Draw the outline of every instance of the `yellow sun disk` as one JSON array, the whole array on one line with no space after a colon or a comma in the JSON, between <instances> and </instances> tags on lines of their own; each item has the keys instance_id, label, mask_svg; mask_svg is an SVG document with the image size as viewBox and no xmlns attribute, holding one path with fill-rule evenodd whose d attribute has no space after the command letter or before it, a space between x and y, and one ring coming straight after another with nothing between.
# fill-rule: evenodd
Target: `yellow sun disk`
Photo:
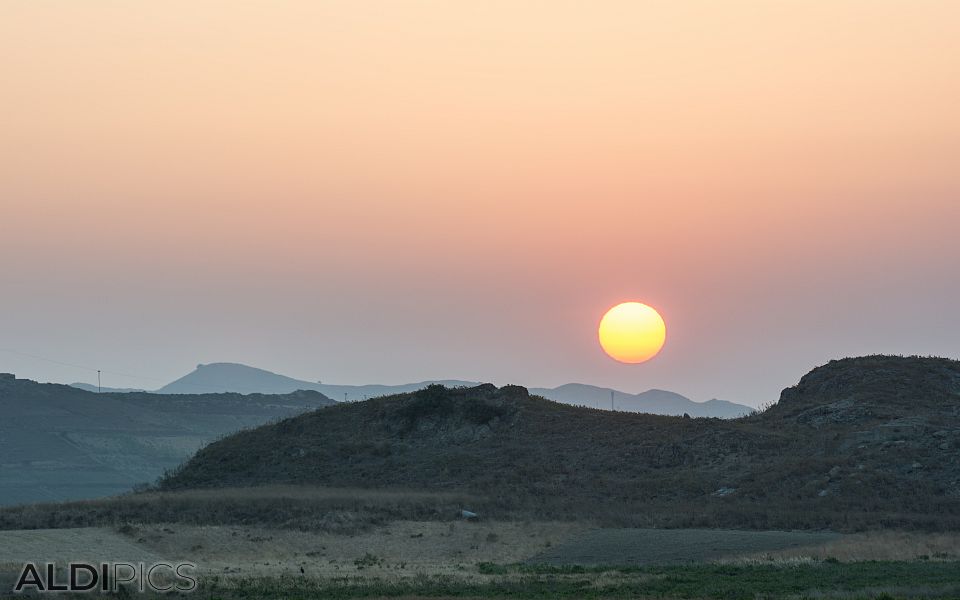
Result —
<instances>
[{"instance_id":1,"label":"yellow sun disk","mask_svg":"<svg viewBox=\"0 0 960 600\"><path fill-rule=\"evenodd\" d=\"M651 307L637 302L626 302L618 305L610 309L601 320L598 333L600 343L604 351L613 358L623 363L639 363L647 361L656 355L664 345L666 334L665 323L657 311Z\"/></svg>"}]
</instances>

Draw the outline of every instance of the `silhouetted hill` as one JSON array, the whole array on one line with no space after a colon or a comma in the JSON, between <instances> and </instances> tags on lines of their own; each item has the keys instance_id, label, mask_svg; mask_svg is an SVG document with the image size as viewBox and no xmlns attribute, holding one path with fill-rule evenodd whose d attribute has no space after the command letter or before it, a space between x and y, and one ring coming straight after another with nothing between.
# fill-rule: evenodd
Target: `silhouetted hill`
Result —
<instances>
[{"instance_id":1,"label":"silhouetted hill","mask_svg":"<svg viewBox=\"0 0 960 600\"><path fill-rule=\"evenodd\" d=\"M551 517L588 516L633 524L857 529L888 526L960 529L960 363L943 359L868 357L838 361L811 371L796 387L785 390L779 404L762 414L735 420L693 419L595 410L560 404L528 394L525 388L484 385L468 389L446 389L436 385L421 391L331 407L233 435L206 447L161 485L167 489L285 483L462 490L484 495L489 514L525 513Z\"/></svg>"},{"instance_id":2,"label":"silhouetted hill","mask_svg":"<svg viewBox=\"0 0 960 600\"><path fill-rule=\"evenodd\" d=\"M229 392L240 393L282 394L304 389L317 390L317 384L298 380L261 369L234 363L213 363L209 364L199 364L194 371L160 388L157 392L164 394L217 393Z\"/></svg>"},{"instance_id":3,"label":"silhouetted hill","mask_svg":"<svg viewBox=\"0 0 960 600\"><path fill-rule=\"evenodd\" d=\"M194 371L159 389L158 393L172 394L233 392L240 393L283 394L298 390L315 390L333 399L352 401L381 395L401 393L422 389L436 382L451 387L476 385L476 383L456 380L429 381L396 385L347 385L325 384L300 380L261 369L237 363L211 363L198 365Z\"/></svg>"},{"instance_id":4,"label":"silhouetted hill","mask_svg":"<svg viewBox=\"0 0 960 600\"><path fill-rule=\"evenodd\" d=\"M0 373L0 505L29 502L89 498L127 491L135 484L152 482L167 469L175 467L205 444L225 434L332 404L330 399L315 391L303 391L285 395L246 395L234 394L188 395L166 395L147 393L93 393L65 385L42 384Z\"/></svg>"},{"instance_id":5,"label":"silhouetted hill","mask_svg":"<svg viewBox=\"0 0 960 600\"><path fill-rule=\"evenodd\" d=\"M236 363L199 364L194 371L161 388L158 392L166 394L235 392L240 393L282 394L301 389L318 391L337 401L363 400L379 396L412 392L436 384L452 387L473 387L479 383L457 380L435 380L395 385L339 385L305 381ZM651 390L638 394L630 394L608 388L572 383L553 388L533 388L532 393L560 402L609 410L611 392L615 398L615 410L656 414L701 416L727 418L742 416L752 411L751 407L719 400L712 400L702 403L693 401L679 394L662 390ZM73 384L84 389L97 389L87 384Z\"/></svg>"}]
</instances>

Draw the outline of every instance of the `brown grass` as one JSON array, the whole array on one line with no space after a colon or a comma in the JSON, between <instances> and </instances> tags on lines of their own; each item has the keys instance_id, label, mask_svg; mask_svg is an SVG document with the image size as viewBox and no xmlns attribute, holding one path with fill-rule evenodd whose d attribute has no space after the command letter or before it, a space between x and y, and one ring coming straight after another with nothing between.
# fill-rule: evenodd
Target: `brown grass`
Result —
<instances>
[{"instance_id":1,"label":"brown grass","mask_svg":"<svg viewBox=\"0 0 960 600\"><path fill-rule=\"evenodd\" d=\"M946 560L960 560L960 534L952 532L946 533L924 533L900 531L879 531L847 535L835 540L816 546L790 549L749 556L744 560L818 560L835 559L845 562L874 560L879 561Z\"/></svg>"},{"instance_id":2,"label":"brown grass","mask_svg":"<svg viewBox=\"0 0 960 600\"><path fill-rule=\"evenodd\" d=\"M461 508L475 508L483 500L461 494L392 490L371 490L298 486L261 486L263 487L189 490L174 492L151 492L84 501L17 506L0 511L0 530L47 529L112 526L119 527L127 524L178 523L196 525L251 525L289 529L351 533L396 520L431 520L448 521L456 519Z\"/></svg>"}]
</instances>

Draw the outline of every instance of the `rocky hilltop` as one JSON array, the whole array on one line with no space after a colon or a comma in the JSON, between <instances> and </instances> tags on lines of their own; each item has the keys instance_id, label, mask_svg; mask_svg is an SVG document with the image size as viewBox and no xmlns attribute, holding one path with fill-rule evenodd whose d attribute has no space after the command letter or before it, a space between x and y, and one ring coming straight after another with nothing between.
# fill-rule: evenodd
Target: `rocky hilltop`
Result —
<instances>
[{"instance_id":1,"label":"rocky hilltop","mask_svg":"<svg viewBox=\"0 0 960 600\"><path fill-rule=\"evenodd\" d=\"M797 385L784 390L778 402L763 413L764 421L780 419L821 427L833 424L854 425L890 425L891 419L908 419L935 427L937 422L956 418L960 409L960 362L942 358L869 356L832 361L804 375Z\"/></svg>"},{"instance_id":2,"label":"rocky hilltop","mask_svg":"<svg viewBox=\"0 0 960 600\"><path fill-rule=\"evenodd\" d=\"M484 385L456 390L434 385L421 391L331 407L233 435L208 446L160 484L164 489L292 483L352 486L462 490L484 495L489 514L532 514L555 517L592 516L599 519L641 525L862 529L876 527L960 528L960 363L952 360L877 356L836 361L812 371L783 393L780 402L760 414L735 420L703 419L608 412L559 404L530 394L522 387Z\"/></svg>"}]
</instances>

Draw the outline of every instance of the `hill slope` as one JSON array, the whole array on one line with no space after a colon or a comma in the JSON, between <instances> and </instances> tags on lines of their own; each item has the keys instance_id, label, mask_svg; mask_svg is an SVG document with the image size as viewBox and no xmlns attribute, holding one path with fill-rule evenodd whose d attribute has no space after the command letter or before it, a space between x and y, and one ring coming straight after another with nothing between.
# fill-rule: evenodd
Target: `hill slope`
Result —
<instances>
[{"instance_id":1,"label":"hill slope","mask_svg":"<svg viewBox=\"0 0 960 600\"><path fill-rule=\"evenodd\" d=\"M316 392L301 392L285 395L165 395L145 393L93 393L70 386L39 383L0 373L0 505L41 501L90 498L127 491L135 484L155 481L166 469L175 467L205 444L225 434L332 404L330 399Z\"/></svg>"},{"instance_id":2,"label":"hill slope","mask_svg":"<svg viewBox=\"0 0 960 600\"><path fill-rule=\"evenodd\" d=\"M832 362L809 373L796 387L785 390L778 405L765 413L737 420L695 419L601 411L559 404L528 394L524 388L484 386L453 390L435 386L418 392L335 406L231 436L207 447L161 484L165 489L286 483L466 490L484 494L492 514L523 512L554 516L590 515L638 524L857 529L880 525L960 529L960 363L941 359L866 357Z\"/></svg>"}]
</instances>

